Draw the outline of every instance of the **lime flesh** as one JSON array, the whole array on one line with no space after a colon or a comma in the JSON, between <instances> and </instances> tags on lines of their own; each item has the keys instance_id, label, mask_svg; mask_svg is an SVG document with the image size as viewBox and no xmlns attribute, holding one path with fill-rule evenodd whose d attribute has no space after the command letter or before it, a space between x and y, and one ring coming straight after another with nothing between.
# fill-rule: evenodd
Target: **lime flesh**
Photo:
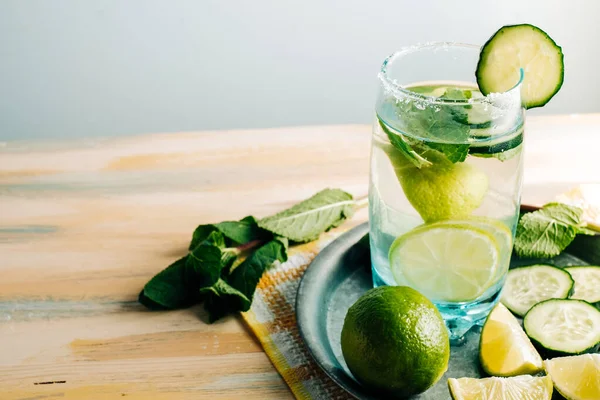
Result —
<instances>
[{"instance_id":1,"label":"lime flesh","mask_svg":"<svg viewBox=\"0 0 600 400\"><path fill-rule=\"evenodd\" d=\"M535 377L528 375L522 375L509 378L503 378L495 377L479 379L471 378L449 379L448 384L452 399L457 400L551 400L553 389L552 381L549 376L539 377Z\"/></svg>"},{"instance_id":2,"label":"lime flesh","mask_svg":"<svg viewBox=\"0 0 600 400\"><path fill-rule=\"evenodd\" d=\"M573 400L596 400L600 399L600 354L586 354L577 356L563 357L556 358L544 361L544 365L556 388L566 399Z\"/></svg>"},{"instance_id":3,"label":"lime flesh","mask_svg":"<svg viewBox=\"0 0 600 400\"><path fill-rule=\"evenodd\" d=\"M473 165L464 162L453 164L440 152L433 150L424 151L421 155L429 161L431 165L419 168L414 165L400 152L390 144L382 143L377 144L388 156L407 199L425 222L432 222L449 219L468 218L482 203L489 188L489 180L486 174Z\"/></svg>"},{"instance_id":4,"label":"lime flesh","mask_svg":"<svg viewBox=\"0 0 600 400\"><path fill-rule=\"evenodd\" d=\"M408 284L435 301L457 302L474 300L485 292L497 279L501 249L497 239L486 230L480 228L480 222L466 222L444 221L438 223L422 225L397 238L390 248L389 257L391 270L398 284Z\"/></svg>"},{"instance_id":5,"label":"lime flesh","mask_svg":"<svg viewBox=\"0 0 600 400\"><path fill-rule=\"evenodd\" d=\"M490 313L483 327L480 338L480 361L483 368L489 375L500 376L512 376L536 373L542 370L542 359L525 333L517 320L503 304L499 302Z\"/></svg>"},{"instance_id":6,"label":"lime flesh","mask_svg":"<svg viewBox=\"0 0 600 400\"><path fill-rule=\"evenodd\" d=\"M433 222L442 220L464 218L468 216L481 205L487 192L489 184L487 175L473 165L465 163L459 163L453 164L448 161L440 154L434 151L428 151L426 157L433 165L421 168L411 167L396 168L396 173L407 199L420 215L425 222Z\"/></svg>"}]
</instances>

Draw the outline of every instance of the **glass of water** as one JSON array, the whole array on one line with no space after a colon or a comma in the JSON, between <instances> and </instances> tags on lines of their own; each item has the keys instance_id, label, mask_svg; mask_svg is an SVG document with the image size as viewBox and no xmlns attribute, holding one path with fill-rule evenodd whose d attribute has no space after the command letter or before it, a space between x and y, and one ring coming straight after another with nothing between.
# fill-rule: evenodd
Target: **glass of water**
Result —
<instances>
[{"instance_id":1,"label":"glass of water","mask_svg":"<svg viewBox=\"0 0 600 400\"><path fill-rule=\"evenodd\" d=\"M519 211L523 164L522 156L524 117L520 94L522 75L515 86L506 92L482 95L474 80L480 47L471 45L450 43L431 43L400 50L386 59L379 74L379 90L373 127L369 194L370 240L374 286L389 285L410 286L428 297L439 309L448 327L453 341L459 341L472 326L481 323L498 300L509 265Z\"/></svg>"}]
</instances>

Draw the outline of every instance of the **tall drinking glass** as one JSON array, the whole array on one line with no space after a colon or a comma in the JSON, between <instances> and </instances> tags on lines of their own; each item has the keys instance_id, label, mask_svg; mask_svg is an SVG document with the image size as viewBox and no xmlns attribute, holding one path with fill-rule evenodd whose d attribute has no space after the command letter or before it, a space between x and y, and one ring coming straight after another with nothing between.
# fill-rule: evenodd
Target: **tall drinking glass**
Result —
<instances>
[{"instance_id":1,"label":"tall drinking glass","mask_svg":"<svg viewBox=\"0 0 600 400\"><path fill-rule=\"evenodd\" d=\"M498 300L509 265L519 212L523 162L522 158L524 115L520 95L522 71L515 78L515 86L507 92L482 95L474 80L480 47L471 45L451 43L430 43L401 50L386 58L379 75L379 90L373 127L369 196L371 258L374 286L389 285L409 286L419 291L436 304L448 326L453 341L459 341L472 326L481 322Z\"/></svg>"}]
</instances>

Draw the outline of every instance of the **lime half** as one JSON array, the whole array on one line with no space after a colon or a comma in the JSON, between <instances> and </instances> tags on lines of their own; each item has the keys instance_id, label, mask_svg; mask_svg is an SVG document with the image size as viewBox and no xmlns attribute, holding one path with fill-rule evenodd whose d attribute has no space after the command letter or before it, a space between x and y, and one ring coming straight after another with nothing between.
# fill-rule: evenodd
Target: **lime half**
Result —
<instances>
[{"instance_id":1,"label":"lime half","mask_svg":"<svg viewBox=\"0 0 600 400\"><path fill-rule=\"evenodd\" d=\"M391 271L399 285L407 284L415 288L429 298L438 301L447 301L451 302L468 301L475 299L485 292L494 282L501 258L501 247L494 235L480 227L483 222L443 221L418 227L395 240L390 248L389 257Z\"/></svg>"}]
</instances>

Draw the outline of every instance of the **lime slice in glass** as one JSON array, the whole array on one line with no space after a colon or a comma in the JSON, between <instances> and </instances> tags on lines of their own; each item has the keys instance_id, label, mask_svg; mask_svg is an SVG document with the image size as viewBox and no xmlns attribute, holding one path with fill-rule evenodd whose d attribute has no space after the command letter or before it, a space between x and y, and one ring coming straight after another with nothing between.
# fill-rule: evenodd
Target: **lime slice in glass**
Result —
<instances>
[{"instance_id":1,"label":"lime slice in glass","mask_svg":"<svg viewBox=\"0 0 600 400\"><path fill-rule=\"evenodd\" d=\"M432 300L453 302L468 301L475 299L485 292L495 280L500 258L500 246L496 238L486 230L479 227L480 222L444 221L418 227L395 240L390 248L389 257L391 270L398 284L408 284Z\"/></svg>"}]
</instances>

